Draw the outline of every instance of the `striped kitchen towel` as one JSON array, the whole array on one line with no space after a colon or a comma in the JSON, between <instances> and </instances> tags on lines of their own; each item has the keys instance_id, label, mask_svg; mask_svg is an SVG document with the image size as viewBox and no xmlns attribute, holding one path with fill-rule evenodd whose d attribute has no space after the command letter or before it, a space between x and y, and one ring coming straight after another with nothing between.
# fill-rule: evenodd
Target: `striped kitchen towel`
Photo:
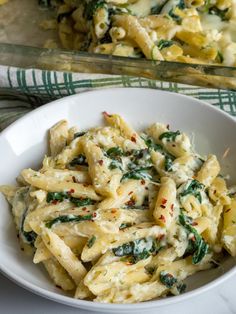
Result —
<instances>
[{"instance_id":1,"label":"striped kitchen towel","mask_svg":"<svg viewBox=\"0 0 236 314\"><path fill-rule=\"evenodd\" d=\"M0 130L1 130L18 118L36 107L55 99L74 94L90 90L104 88L127 87L153 88L173 92L180 93L200 99L220 108L231 115L236 116L236 92L223 90L202 88L181 84L163 82L136 77L107 75L96 74L76 73L50 71L33 69L22 69L4 66L0 66Z\"/></svg>"}]
</instances>

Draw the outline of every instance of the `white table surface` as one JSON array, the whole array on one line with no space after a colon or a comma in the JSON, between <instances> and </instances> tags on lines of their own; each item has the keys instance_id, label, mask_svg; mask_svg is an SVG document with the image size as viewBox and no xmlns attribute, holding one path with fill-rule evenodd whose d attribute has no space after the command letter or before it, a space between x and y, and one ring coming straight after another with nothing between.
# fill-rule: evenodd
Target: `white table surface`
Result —
<instances>
[{"instance_id":1,"label":"white table surface","mask_svg":"<svg viewBox=\"0 0 236 314\"><path fill-rule=\"evenodd\" d=\"M5 277L0 272L0 314L93 314L96 312L90 312L67 306L45 299L30 292L18 286ZM166 307L147 312L145 313L154 314L236 314L236 275L234 276L215 288L201 295L183 302ZM139 312L135 313L139 314Z\"/></svg>"},{"instance_id":2,"label":"white table surface","mask_svg":"<svg viewBox=\"0 0 236 314\"><path fill-rule=\"evenodd\" d=\"M66 306L43 298L33 294L18 286L0 274L0 314L76 314L90 314L94 313ZM164 308L160 308L154 311L148 311L149 314L206 314L236 314L236 274L235 276L226 281L214 289L197 297L193 298L179 304L175 304Z\"/></svg>"}]
</instances>

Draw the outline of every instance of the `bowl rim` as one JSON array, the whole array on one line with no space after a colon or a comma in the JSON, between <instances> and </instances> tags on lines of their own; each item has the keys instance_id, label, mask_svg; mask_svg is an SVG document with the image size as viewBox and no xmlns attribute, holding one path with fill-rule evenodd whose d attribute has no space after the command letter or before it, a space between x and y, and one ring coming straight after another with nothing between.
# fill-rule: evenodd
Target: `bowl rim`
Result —
<instances>
[{"instance_id":1,"label":"bowl rim","mask_svg":"<svg viewBox=\"0 0 236 314\"><path fill-rule=\"evenodd\" d=\"M180 295L167 298L160 299L130 304L122 304L102 303L77 299L76 299L53 292L47 290L29 282L2 265L0 260L0 272L6 277L21 287L35 294L60 303L78 308L94 311L111 310L135 310L135 306L139 309L157 308L185 301L194 296L197 296L208 291L236 274L236 265L226 272L210 282L198 288ZM209 109L219 113L234 123L236 128L236 120L226 112L206 102L193 97L173 92L153 89L149 88L139 88L135 87L123 88L117 88L101 89L88 91L54 100L35 109L29 112L22 117L16 120L0 133L0 139L5 137L8 132L18 124L41 111L47 110L47 108L55 106L66 101L66 100L81 97L81 95L99 93L106 93L108 91L112 93L127 91L140 92L143 90L154 93L160 94L164 94L187 99L189 101L194 102L198 105L209 108Z\"/></svg>"}]
</instances>

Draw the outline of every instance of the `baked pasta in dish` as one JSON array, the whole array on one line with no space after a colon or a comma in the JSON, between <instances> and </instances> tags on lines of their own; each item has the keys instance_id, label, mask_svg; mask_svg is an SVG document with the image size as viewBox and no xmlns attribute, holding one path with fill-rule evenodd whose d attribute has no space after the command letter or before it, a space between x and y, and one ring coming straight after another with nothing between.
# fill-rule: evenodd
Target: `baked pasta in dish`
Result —
<instances>
[{"instance_id":1,"label":"baked pasta in dish","mask_svg":"<svg viewBox=\"0 0 236 314\"><path fill-rule=\"evenodd\" d=\"M74 0L53 1L45 0L40 0L39 3L44 6L51 6L57 9L57 26L61 44L65 48L96 53L139 58L143 57L154 60L162 60L201 64L201 63L231 66L236 66L236 0L82 0L78 1Z\"/></svg>"},{"instance_id":2,"label":"baked pasta in dish","mask_svg":"<svg viewBox=\"0 0 236 314\"><path fill-rule=\"evenodd\" d=\"M137 133L120 115L103 112L107 125L102 127L91 126L89 130L79 131L74 127L69 128L67 121L61 120L49 130L50 155L44 158L40 170L24 169L17 178L18 186L1 186L0 191L4 194L11 206L22 249L33 253L33 263L42 263L56 286L72 293L75 298L84 299L107 303L132 303L150 300L171 294L176 295L185 291L186 287L184 280L197 272L214 267L222 251L236 257L236 200L234 190L227 188L226 181L220 174L220 165L215 155L210 154L206 157L199 156L194 150L189 137L181 131L170 131L168 125L156 122L141 133Z\"/></svg>"}]
</instances>

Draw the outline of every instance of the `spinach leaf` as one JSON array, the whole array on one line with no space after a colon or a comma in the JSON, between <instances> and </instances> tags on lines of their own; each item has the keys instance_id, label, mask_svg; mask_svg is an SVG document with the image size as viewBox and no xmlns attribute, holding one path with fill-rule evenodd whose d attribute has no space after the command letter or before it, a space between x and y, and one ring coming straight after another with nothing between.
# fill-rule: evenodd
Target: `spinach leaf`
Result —
<instances>
[{"instance_id":1,"label":"spinach leaf","mask_svg":"<svg viewBox=\"0 0 236 314\"><path fill-rule=\"evenodd\" d=\"M159 49L160 50L164 49L162 48L167 48L173 45L174 43L174 42L170 40L166 40L162 39L158 42L157 46Z\"/></svg>"},{"instance_id":2,"label":"spinach leaf","mask_svg":"<svg viewBox=\"0 0 236 314\"><path fill-rule=\"evenodd\" d=\"M164 271L161 271L160 274L159 278L160 278L161 283L165 285L166 287L170 289L171 288L177 283L177 279L171 274Z\"/></svg>"},{"instance_id":3,"label":"spinach leaf","mask_svg":"<svg viewBox=\"0 0 236 314\"><path fill-rule=\"evenodd\" d=\"M152 149L159 152L165 156L165 160L164 165L165 171L169 171L168 172L172 171L173 161L175 158L174 156L170 154L166 151L165 150L163 146L159 144L155 144L151 138L143 138L145 142L145 143L148 147L149 151Z\"/></svg>"},{"instance_id":4,"label":"spinach leaf","mask_svg":"<svg viewBox=\"0 0 236 314\"><path fill-rule=\"evenodd\" d=\"M161 249L161 245L160 244L156 239L150 238L142 238L124 244L115 248L113 248L113 252L115 256L123 257L124 256L129 256L130 258L130 262L132 263L136 263L141 260L144 259L148 258L151 254L157 254L157 252Z\"/></svg>"},{"instance_id":5,"label":"spinach leaf","mask_svg":"<svg viewBox=\"0 0 236 314\"><path fill-rule=\"evenodd\" d=\"M33 247L34 247L34 243L37 237L37 234L33 231L27 232L23 230L22 231L21 233L24 238L28 244L29 244Z\"/></svg>"},{"instance_id":6,"label":"spinach leaf","mask_svg":"<svg viewBox=\"0 0 236 314\"><path fill-rule=\"evenodd\" d=\"M110 171L111 170L119 168L122 172L123 168L122 165L122 161L121 156L125 155L124 154L123 150L119 147L113 147L109 149L104 153L106 157L107 157L113 160L111 162L109 166Z\"/></svg>"},{"instance_id":7,"label":"spinach leaf","mask_svg":"<svg viewBox=\"0 0 236 314\"><path fill-rule=\"evenodd\" d=\"M208 13L211 15L216 15L220 17L222 21L228 20L227 19L228 8L224 9L226 10L221 10L218 8L214 6L215 7L212 7L210 8Z\"/></svg>"},{"instance_id":8,"label":"spinach leaf","mask_svg":"<svg viewBox=\"0 0 236 314\"><path fill-rule=\"evenodd\" d=\"M88 132L82 131L84 132L76 132L74 135L74 139L75 139L82 136L86 134Z\"/></svg>"},{"instance_id":9,"label":"spinach leaf","mask_svg":"<svg viewBox=\"0 0 236 314\"><path fill-rule=\"evenodd\" d=\"M48 191L47 196L46 200L48 204L49 203L53 201L57 201L60 202L64 201L64 200L69 198L69 194L65 192L49 192Z\"/></svg>"},{"instance_id":10,"label":"spinach leaf","mask_svg":"<svg viewBox=\"0 0 236 314\"><path fill-rule=\"evenodd\" d=\"M146 172L149 168L148 169L146 168L141 168L136 170L132 170L128 172L127 172L122 176L121 181L122 182L124 180L128 179L139 180L146 179L150 180L152 179L151 175Z\"/></svg>"},{"instance_id":11,"label":"spinach leaf","mask_svg":"<svg viewBox=\"0 0 236 314\"><path fill-rule=\"evenodd\" d=\"M132 226L132 224L130 223L122 223L119 228L121 230Z\"/></svg>"},{"instance_id":12,"label":"spinach leaf","mask_svg":"<svg viewBox=\"0 0 236 314\"><path fill-rule=\"evenodd\" d=\"M179 194L180 197L183 197L190 194L196 197L201 204L202 200L201 194L200 192L204 190L204 185L198 181L194 179L195 180L192 180L184 191Z\"/></svg>"},{"instance_id":13,"label":"spinach leaf","mask_svg":"<svg viewBox=\"0 0 236 314\"><path fill-rule=\"evenodd\" d=\"M180 0L177 6L180 10L182 10L186 8L185 1L184 0Z\"/></svg>"},{"instance_id":14,"label":"spinach leaf","mask_svg":"<svg viewBox=\"0 0 236 314\"><path fill-rule=\"evenodd\" d=\"M106 155L110 158L112 159L116 159L116 158L124 155L124 154L123 150L119 147L113 147L111 148L106 151Z\"/></svg>"},{"instance_id":15,"label":"spinach leaf","mask_svg":"<svg viewBox=\"0 0 236 314\"><path fill-rule=\"evenodd\" d=\"M88 165L85 155L81 154L79 154L78 157L75 158L68 164L73 167L79 165L84 166L88 166Z\"/></svg>"},{"instance_id":16,"label":"spinach leaf","mask_svg":"<svg viewBox=\"0 0 236 314\"><path fill-rule=\"evenodd\" d=\"M104 0L89 0L85 2L85 4L84 13L83 13L86 20L92 20L94 13L100 8L106 7L106 1Z\"/></svg>"},{"instance_id":17,"label":"spinach leaf","mask_svg":"<svg viewBox=\"0 0 236 314\"><path fill-rule=\"evenodd\" d=\"M71 195L67 192L49 192L48 191L46 200L49 204L50 203L54 201L61 202L67 199L78 207L84 206L91 205L95 204L95 201L89 198L77 198L70 196Z\"/></svg>"},{"instance_id":18,"label":"spinach leaf","mask_svg":"<svg viewBox=\"0 0 236 314\"><path fill-rule=\"evenodd\" d=\"M96 236L93 235L93 236L88 240L87 245L90 249L94 244L96 240Z\"/></svg>"},{"instance_id":19,"label":"spinach leaf","mask_svg":"<svg viewBox=\"0 0 236 314\"><path fill-rule=\"evenodd\" d=\"M90 220L92 220L93 216L91 215L83 215L85 216L79 215L63 215L53 219L46 222L45 225L47 228L51 228L54 224L61 223L78 222Z\"/></svg>"},{"instance_id":20,"label":"spinach leaf","mask_svg":"<svg viewBox=\"0 0 236 314\"><path fill-rule=\"evenodd\" d=\"M164 167L165 171L169 172L172 171L173 161L172 157L171 157L168 155L166 155L165 158Z\"/></svg>"},{"instance_id":21,"label":"spinach leaf","mask_svg":"<svg viewBox=\"0 0 236 314\"><path fill-rule=\"evenodd\" d=\"M194 264L198 264L204 257L207 254L209 247L207 243L204 240L199 234L196 229L192 226L192 219L181 212L179 216L179 222L185 229L188 235L192 234L192 236L189 240L188 246L185 252L185 254L191 254L192 256L192 263Z\"/></svg>"},{"instance_id":22,"label":"spinach leaf","mask_svg":"<svg viewBox=\"0 0 236 314\"><path fill-rule=\"evenodd\" d=\"M89 198L78 198L70 197L69 200L78 207L86 206L95 204L95 201Z\"/></svg>"},{"instance_id":23,"label":"spinach leaf","mask_svg":"<svg viewBox=\"0 0 236 314\"><path fill-rule=\"evenodd\" d=\"M178 15L177 15L173 12L173 8L169 11L168 15L175 21L176 21L177 24L181 24L182 20L182 18Z\"/></svg>"},{"instance_id":24,"label":"spinach leaf","mask_svg":"<svg viewBox=\"0 0 236 314\"><path fill-rule=\"evenodd\" d=\"M180 135L180 131L178 130L175 132L170 131L162 133L159 137L160 140L166 139L168 142L172 142L170 141L174 142L176 139L176 137Z\"/></svg>"}]
</instances>

